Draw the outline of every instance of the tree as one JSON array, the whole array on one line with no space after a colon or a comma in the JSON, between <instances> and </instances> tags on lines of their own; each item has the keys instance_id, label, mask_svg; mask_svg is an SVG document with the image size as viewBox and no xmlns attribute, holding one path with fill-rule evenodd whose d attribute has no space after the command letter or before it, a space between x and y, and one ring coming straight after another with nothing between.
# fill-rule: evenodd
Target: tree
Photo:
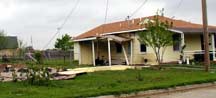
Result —
<instances>
[{"instance_id":1,"label":"tree","mask_svg":"<svg viewBox=\"0 0 216 98\"><path fill-rule=\"evenodd\" d=\"M1 30L0 33L0 50L5 49L5 47L7 44L7 40L5 36L5 34L3 30Z\"/></svg>"},{"instance_id":2,"label":"tree","mask_svg":"<svg viewBox=\"0 0 216 98\"><path fill-rule=\"evenodd\" d=\"M23 58L25 54L26 50L26 44L22 41L24 40L18 40L19 50L19 57Z\"/></svg>"},{"instance_id":3,"label":"tree","mask_svg":"<svg viewBox=\"0 0 216 98\"><path fill-rule=\"evenodd\" d=\"M65 64L65 60L66 54L65 52L69 50L69 49L73 49L73 45L74 43L71 39L71 37L67 34L66 34L61 37L63 38L58 38L55 44L55 48L60 49L64 51L64 62Z\"/></svg>"},{"instance_id":4,"label":"tree","mask_svg":"<svg viewBox=\"0 0 216 98\"><path fill-rule=\"evenodd\" d=\"M138 33L139 37L139 41L143 44L152 48L155 54L157 63L160 65L163 61L163 57L167 47L172 45L176 42L173 41L173 34L175 34L168 29L172 28L173 24L172 22L169 22L166 20L161 21L159 18L163 18L163 12L160 16L157 11L157 13L153 19L146 19L143 24L142 22L141 25L145 25L146 31L142 31Z\"/></svg>"}]
</instances>

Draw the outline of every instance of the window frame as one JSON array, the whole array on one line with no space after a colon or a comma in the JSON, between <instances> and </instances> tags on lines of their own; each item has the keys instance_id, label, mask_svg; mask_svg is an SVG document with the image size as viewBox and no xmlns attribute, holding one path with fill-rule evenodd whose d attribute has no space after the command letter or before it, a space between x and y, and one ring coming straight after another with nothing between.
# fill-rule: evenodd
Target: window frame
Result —
<instances>
[{"instance_id":1,"label":"window frame","mask_svg":"<svg viewBox=\"0 0 216 98\"><path fill-rule=\"evenodd\" d=\"M147 53L147 46L144 44L140 43L139 48L140 53ZM146 46L145 47L145 51L142 51L142 45Z\"/></svg>"},{"instance_id":2,"label":"window frame","mask_svg":"<svg viewBox=\"0 0 216 98\"><path fill-rule=\"evenodd\" d=\"M172 46L174 52L178 52L181 51L181 35L179 34L174 34L172 38L173 38L173 42L177 39L178 40L180 41L177 43L176 42L177 45L175 45L175 44L174 42ZM178 50L176 47L177 47L178 44Z\"/></svg>"}]
</instances>

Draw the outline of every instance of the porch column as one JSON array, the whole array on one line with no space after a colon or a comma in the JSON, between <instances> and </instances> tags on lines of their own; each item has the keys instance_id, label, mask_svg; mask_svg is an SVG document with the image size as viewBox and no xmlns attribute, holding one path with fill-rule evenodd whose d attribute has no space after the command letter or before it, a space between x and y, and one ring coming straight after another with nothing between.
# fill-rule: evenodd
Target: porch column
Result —
<instances>
[{"instance_id":1,"label":"porch column","mask_svg":"<svg viewBox=\"0 0 216 98\"><path fill-rule=\"evenodd\" d=\"M82 43L78 42L78 56L79 60L79 64L80 66L82 62L81 51L81 45L80 44Z\"/></svg>"},{"instance_id":2,"label":"porch column","mask_svg":"<svg viewBox=\"0 0 216 98\"><path fill-rule=\"evenodd\" d=\"M184 49L182 49L185 44L185 36L183 32L181 34L181 52L182 50ZM185 57L184 51L183 52L183 58L182 58L184 62L186 60Z\"/></svg>"},{"instance_id":3,"label":"porch column","mask_svg":"<svg viewBox=\"0 0 216 98\"><path fill-rule=\"evenodd\" d=\"M133 65L133 40L131 40L130 43L131 46L130 49L131 47L130 54L131 52L130 57L130 64Z\"/></svg>"},{"instance_id":4,"label":"porch column","mask_svg":"<svg viewBox=\"0 0 216 98\"><path fill-rule=\"evenodd\" d=\"M92 55L93 65L96 66L95 61L95 45L93 39L92 42Z\"/></svg>"},{"instance_id":5,"label":"porch column","mask_svg":"<svg viewBox=\"0 0 216 98\"><path fill-rule=\"evenodd\" d=\"M112 66L111 59L111 46L110 48L111 44L110 46L110 40L112 40L108 38L108 56L109 62L109 66Z\"/></svg>"},{"instance_id":6,"label":"porch column","mask_svg":"<svg viewBox=\"0 0 216 98\"><path fill-rule=\"evenodd\" d=\"M215 36L214 32L212 35L211 33L211 38L212 40L211 45L212 43L211 47L212 46L213 60L214 62L216 60L215 57L215 38L214 34Z\"/></svg>"},{"instance_id":7,"label":"porch column","mask_svg":"<svg viewBox=\"0 0 216 98\"><path fill-rule=\"evenodd\" d=\"M123 44L122 43L122 47L125 58L127 66L128 65L129 65L128 57L127 56L126 51Z\"/></svg>"},{"instance_id":8,"label":"porch column","mask_svg":"<svg viewBox=\"0 0 216 98\"><path fill-rule=\"evenodd\" d=\"M181 46L185 45L185 39L183 31L181 34Z\"/></svg>"}]
</instances>

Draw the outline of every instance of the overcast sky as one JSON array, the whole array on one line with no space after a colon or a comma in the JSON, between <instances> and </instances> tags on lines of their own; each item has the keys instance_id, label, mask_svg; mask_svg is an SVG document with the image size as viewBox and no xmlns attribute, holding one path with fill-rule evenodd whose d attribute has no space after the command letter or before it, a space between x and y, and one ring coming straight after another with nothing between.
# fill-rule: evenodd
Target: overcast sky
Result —
<instances>
[{"instance_id":1,"label":"overcast sky","mask_svg":"<svg viewBox=\"0 0 216 98\"><path fill-rule=\"evenodd\" d=\"M31 36L32 36L34 48L39 49L45 46L45 45L51 38L56 32L56 30L63 22L75 4L76 0L0 0L0 29L4 29L7 35L16 36L20 39L24 41L27 45L31 45ZM61 37L61 35L67 33L72 36L76 36L97 26L103 23L104 19L105 11L106 0L80 0L80 2L73 14L72 14L59 35L56 37ZM151 15L154 15L157 9L165 8L165 15L171 17L175 16L175 18L197 23L201 23L201 0L183 0L180 7L178 7L181 0L149 0L144 7L131 18L143 17ZM141 5L144 0L110 0L109 6L108 17L107 22L110 22L123 20ZM216 15L215 10L216 0L208 0L208 10L209 24L216 25L216 18L215 20ZM53 48L55 40L47 47L49 48Z\"/></svg>"}]
</instances>

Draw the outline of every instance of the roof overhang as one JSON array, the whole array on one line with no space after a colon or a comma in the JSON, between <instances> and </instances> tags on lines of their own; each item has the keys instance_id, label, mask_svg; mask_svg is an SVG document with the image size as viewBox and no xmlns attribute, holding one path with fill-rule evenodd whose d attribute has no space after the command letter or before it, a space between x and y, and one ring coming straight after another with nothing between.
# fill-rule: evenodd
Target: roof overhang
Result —
<instances>
[{"instance_id":1,"label":"roof overhang","mask_svg":"<svg viewBox=\"0 0 216 98\"><path fill-rule=\"evenodd\" d=\"M189 34L187 33L192 34L200 34L204 31L203 30L202 28L175 28L171 29L168 29L173 32L183 34L181 33ZM134 32L146 30L148 29L144 28L143 29L139 29L129 30L125 31L113 32L108 33L100 34L100 36L104 36L116 34L120 34L125 33ZM75 42L86 41L95 40L98 38L96 37L88 37L90 38L85 38L74 40ZM216 33L216 29L211 29L211 27L208 31L211 33Z\"/></svg>"},{"instance_id":2,"label":"roof overhang","mask_svg":"<svg viewBox=\"0 0 216 98\"><path fill-rule=\"evenodd\" d=\"M194 33L198 33L199 34L203 32L203 28L175 28L173 29L181 31L185 33L189 33L193 34ZM208 31L210 33L216 33L216 29L209 28Z\"/></svg>"}]
</instances>

